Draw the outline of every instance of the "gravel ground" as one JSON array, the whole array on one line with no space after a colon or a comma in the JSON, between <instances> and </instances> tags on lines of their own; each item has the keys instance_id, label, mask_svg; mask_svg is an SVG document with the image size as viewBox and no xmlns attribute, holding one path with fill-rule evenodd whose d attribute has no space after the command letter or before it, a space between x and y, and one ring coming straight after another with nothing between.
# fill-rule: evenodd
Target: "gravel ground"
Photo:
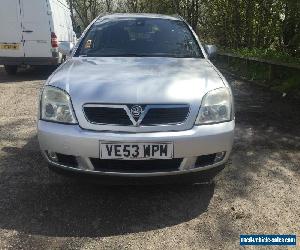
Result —
<instances>
[{"instance_id":1,"label":"gravel ground","mask_svg":"<svg viewBox=\"0 0 300 250\"><path fill-rule=\"evenodd\" d=\"M0 249L163 249L239 249L239 235L255 233L284 234L300 234L300 126L299 103L288 100L263 88L227 76L232 85L236 100L236 112L237 126L233 152L225 170L217 176L213 184L205 185L133 186L117 186L111 187L84 183L49 172L39 150L36 135L36 118L38 92L50 72L29 71L20 73L15 77L8 77L0 66Z\"/></svg>"}]
</instances>

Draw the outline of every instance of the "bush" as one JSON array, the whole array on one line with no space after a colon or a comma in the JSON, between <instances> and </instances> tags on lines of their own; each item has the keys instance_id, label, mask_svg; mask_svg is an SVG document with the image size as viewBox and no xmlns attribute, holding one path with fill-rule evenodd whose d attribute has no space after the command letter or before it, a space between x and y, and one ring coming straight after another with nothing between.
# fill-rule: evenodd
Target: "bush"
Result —
<instances>
[{"instance_id":1,"label":"bush","mask_svg":"<svg viewBox=\"0 0 300 250\"><path fill-rule=\"evenodd\" d=\"M256 48L241 48L239 49L225 49L224 51L245 57L252 57L264 59L274 61L287 63L300 64L300 58L291 56L291 55L285 52L274 50L276 49L269 49L271 48L266 49Z\"/></svg>"}]
</instances>

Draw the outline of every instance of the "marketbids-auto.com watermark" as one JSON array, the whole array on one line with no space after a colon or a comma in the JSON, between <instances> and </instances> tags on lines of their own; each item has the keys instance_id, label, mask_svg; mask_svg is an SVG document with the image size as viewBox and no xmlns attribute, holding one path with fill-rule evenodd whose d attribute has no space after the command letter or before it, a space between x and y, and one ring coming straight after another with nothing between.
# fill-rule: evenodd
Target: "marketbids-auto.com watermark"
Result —
<instances>
[{"instance_id":1,"label":"marketbids-auto.com watermark","mask_svg":"<svg viewBox=\"0 0 300 250\"><path fill-rule=\"evenodd\" d=\"M252 245L260 245L285 246L296 246L296 235L240 235L240 244L241 246Z\"/></svg>"}]
</instances>

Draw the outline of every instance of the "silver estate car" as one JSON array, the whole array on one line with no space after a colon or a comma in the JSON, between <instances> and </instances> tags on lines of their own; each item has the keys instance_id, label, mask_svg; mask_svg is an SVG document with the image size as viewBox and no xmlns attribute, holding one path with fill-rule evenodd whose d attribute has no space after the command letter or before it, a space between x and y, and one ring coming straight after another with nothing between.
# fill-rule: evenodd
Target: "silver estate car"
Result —
<instances>
[{"instance_id":1,"label":"silver estate car","mask_svg":"<svg viewBox=\"0 0 300 250\"><path fill-rule=\"evenodd\" d=\"M107 178L148 180L156 177L164 181L188 177L194 182L211 180L224 167L232 148L235 124L232 92L226 80L210 61L209 57L214 50L214 46L203 46L190 26L180 17L151 14L112 14L97 18L88 27L71 53L69 59L50 76L41 92L38 128L38 137L41 150L51 169L70 173L99 176Z\"/></svg>"}]
</instances>

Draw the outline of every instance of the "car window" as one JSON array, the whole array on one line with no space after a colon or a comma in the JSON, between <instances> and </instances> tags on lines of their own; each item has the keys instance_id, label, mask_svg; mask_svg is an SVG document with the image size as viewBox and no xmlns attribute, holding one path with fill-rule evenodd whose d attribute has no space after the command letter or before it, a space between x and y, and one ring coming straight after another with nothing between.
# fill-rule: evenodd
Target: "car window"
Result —
<instances>
[{"instance_id":1,"label":"car window","mask_svg":"<svg viewBox=\"0 0 300 250\"><path fill-rule=\"evenodd\" d=\"M175 20L152 18L134 18L120 19L106 20L102 20L95 23L82 41L75 56L100 57L109 56L147 56L186 57L203 57L201 50L194 36L188 26L183 21Z\"/></svg>"}]
</instances>

